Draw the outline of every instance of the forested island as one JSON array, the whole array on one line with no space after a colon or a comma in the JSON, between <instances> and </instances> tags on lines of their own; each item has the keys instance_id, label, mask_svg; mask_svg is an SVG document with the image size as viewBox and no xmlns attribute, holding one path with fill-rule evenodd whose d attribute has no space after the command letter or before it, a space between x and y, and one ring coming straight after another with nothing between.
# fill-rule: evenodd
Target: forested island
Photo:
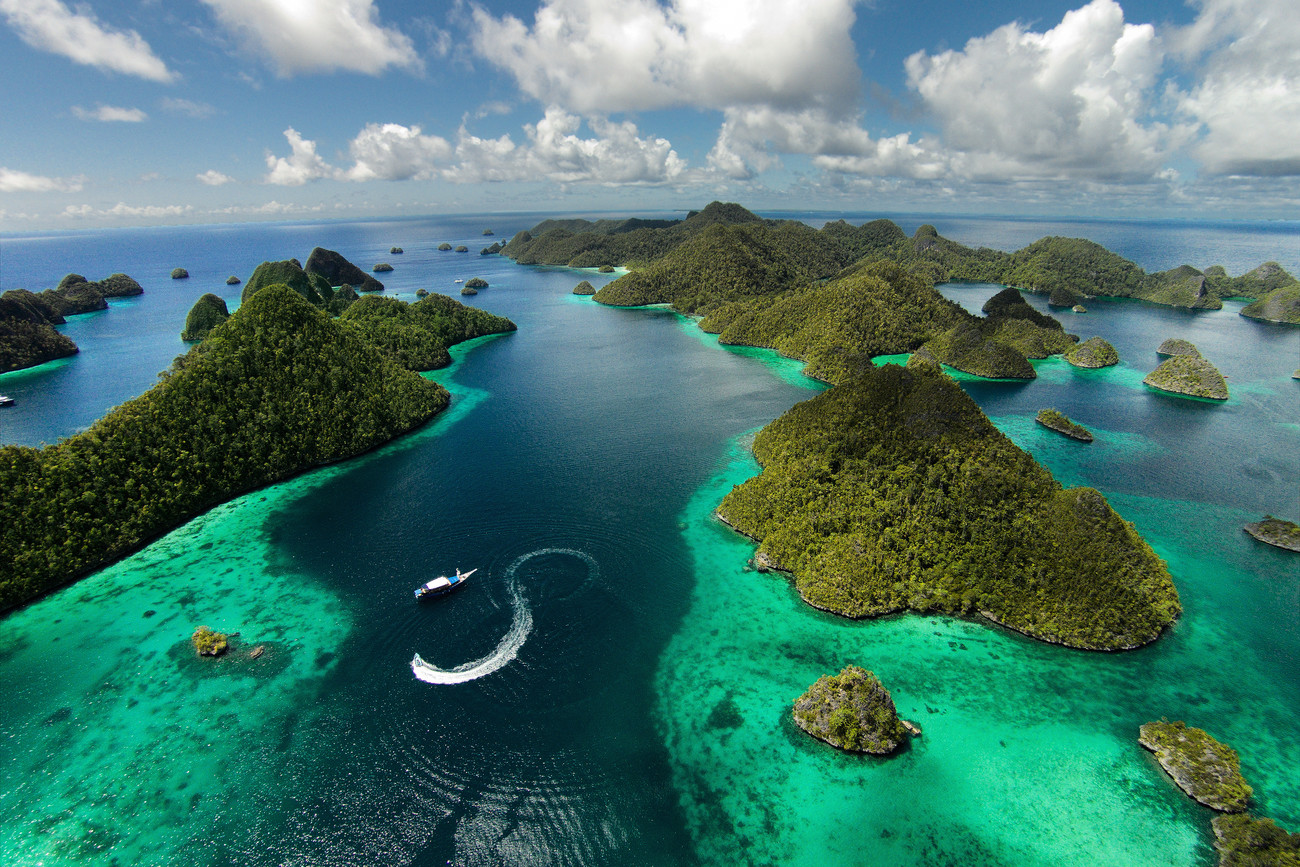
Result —
<instances>
[{"instance_id":1,"label":"forested island","mask_svg":"<svg viewBox=\"0 0 1300 867\"><path fill-rule=\"evenodd\" d=\"M571 267L627 266L634 272L607 286L606 304L671 303L682 312L695 313L714 295L741 288L743 294L763 294L786 273L798 271L797 283L828 279L852 263L886 260L904 265L938 282L959 280L997 283L1044 295L1056 306L1070 307L1089 297L1131 298L1155 304L1193 309L1221 309L1224 298L1266 299L1277 292L1286 291L1271 302L1270 310L1289 309L1290 292L1300 294L1300 281L1272 261L1238 277L1230 277L1220 265L1200 270L1189 265L1150 274L1134 263L1088 240L1047 236L1012 254L987 248L970 248L941 237L933 225L921 225L910 239L892 220L875 220L857 228L840 219L816 229L795 221L764 220L738 205L715 202L681 220L548 220L517 234L501 251L522 264L567 265ZM721 292L708 288L706 270L707 254L722 247L723 235L742 242L742 248L711 263L718 269ZM670 257L681 245L697 242L696 253ZM728 278L750 271L749 286L740 287ZM701 245L696 236L714 233Z\"/></svg>"},{"instance_id":2,"label":"forested island","mask_svg":"<svg viewBox=\"0 0 1300 867\"><path fill-rule=\"evenodd\" d=\"M139 295L144 291L139 283L126 274L116 273L99 281L89 281L82 275L70 273L64 277L56 288L35 293L22 289L9 290L0 295L0 373L27 368L77 353L78 349L72 340L56 330L54 326L66 323L65 317L107 309L107 298Z\"/></svg>"},{"instance_id":3,"label":"forested island","mask_svg":"<svg viewBox=\"0 0 1300 867\"><path fill-rule=\"evenodd\" d=\"M1065 352L1077 344L1058 321L1033 309L1013 287L996 294L976 318L933 288L939 278L1012 282L1042 291L1066 285L1086 294L1133 294L1148 283L1140 268L1087 243L1050 238L1015 255L961 247L924 225L909 239L892 221L878 220L856 228L840 220L815 230L802 223L764 221L738 205L714 203L680 221L548 221L515 236L502 252L518 261L588 267L618 263L633 269L595 293L595 301L613 305L669 304L727 343L771 348L806 363L806 372L836 387L796 407L759 432L753 448L764 472L734 489L717 509L719 517L760 543L755 560L793 574L800 595L812 606L854 618L911 610L984 617L1041 640L1082 648L1113 650L1136 647L1154 640L1181 612L1178 594L1163 563L1095 489L1063 489L1045 470L998 431L938 363L987 377L1033 379L1032 359ZM873 357L911 352L909 368L873 366Z\"/></svg>"},{"instance_id":4,"label":"forested island","mask_svg":"<svg viewBox=\"0 0 1300 867\"><path fill-rule=\"evenodd\" d=\"M446 389L410 371L446 364L446 346L483 334L515 330L509 320L465 308L446 296L431 296L413 305L377 296L349 307L350 317L331 318L328 299L282 283L265 284L257 276L278 271L298 275L288 263L265 263L248 282L241 307L174 363L152 390L114 409L85 431L41 449L13 446L0 447L0 484L7 494L0 502L0 610L12 607L119 558L222 501L315 467L365 452L427 421L449 403Z\"/></svg>"},{"instance_id":5,"label":"forested island","mask_svg":"<svg viewBox=\"0 0 1300 867\"><path fill-rule=\"evenodd\" d=\"M872 672L850 664L837 675L823 675L793 703L792 718L798 727L813 737L845 751L887 755L898 750L917 729L899 718L890 693Z\"/></svg>"}]
</instances>

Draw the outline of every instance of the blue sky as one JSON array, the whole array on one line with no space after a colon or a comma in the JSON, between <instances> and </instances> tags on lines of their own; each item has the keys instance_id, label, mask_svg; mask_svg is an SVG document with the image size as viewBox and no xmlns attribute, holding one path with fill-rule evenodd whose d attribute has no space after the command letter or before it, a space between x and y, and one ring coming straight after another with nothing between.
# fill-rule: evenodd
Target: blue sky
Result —
<instances>
[{"instance_id":1,"label":"blue sky","mask_svg":"<svg viewBox=\"0 0 1300 867\"><path fill-rule=\"evenodd\" d=\"M517 210L652 210L697 207L719 197L762 208L1109 216L1300 218L1300 19L1291 0L1045 0L972 3L967 0L482 0L437 3L390 0L0 0L0 230Z\"/></svg>"}]
</instances>

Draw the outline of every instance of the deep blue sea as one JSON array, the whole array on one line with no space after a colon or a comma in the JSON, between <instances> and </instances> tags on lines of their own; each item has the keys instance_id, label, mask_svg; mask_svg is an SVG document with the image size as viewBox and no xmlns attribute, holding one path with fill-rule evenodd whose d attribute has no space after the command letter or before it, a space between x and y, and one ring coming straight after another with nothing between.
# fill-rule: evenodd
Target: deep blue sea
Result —
<instances>
[{"instance_id":1,"label":"deep blue sea","mask_svg":"<svg viewBox=\"0 0 1300 867\"><path fill-rule=\"evenodd\" d=\"M1097 486L1170 564L1186 614L1153 646L1123 654L1082 653L1042 644L978 622L908 615L855 623L808 609L785 579L748 570L753 545L711 519L720 497L757 470L746 448L752 432L821 388L771 352L722 348L690 320L661 309L613 310L570 294L582 278L599 286L614 275L518 265L477 251L539 221L541 214L343 223L291 223L0 236L0 288L48 289L71 270L96 280L119 270L140 280L146 294L68 321L79 356L0 378L18 406L0 411L0 442L33 445L70 435L150 386L185 345L178 339L187 309L205 291L238 303L226 276L248 277L259 262L335 248L363 267L390 261L386 293L412 301L417 288L456 294L458 281L482 275L491 285L465 302L513 318L520 330L454 348L455 365L432 376L452 390L453 407L429 425L375 452L224 504L119 563L0 620L0 861L6 864L421 865L572 864L1211 865L1210 812L1183 796L1136 741L1137 726L1154 718L1184 719L1235 746L1256 793L1254 811L1300 831L1300 559L1250 540L1240 526L1267 513L1300 520L1300 330L1244 320L1238 303L1196 315L1130 302L1090 301L1087 314L1058 313L1068 330L1114 343L1121 366L1088 372L1048 359L1030 384L962 382L999 427L1067 483ZM927 221L960 242L1013 250L1047 233L1092 238L1152 269L1222 263L1235 275L1270 259L1300 273L1300 224L1011 220L900 215L906 232ZM844 756L806 737L789 723L789 705L814 679L852 662L874 670L925 735L893 759ZM1165 397L1140 384L1165 337L1187 337L1228 376L1232 398L1222 405ZM411 588L455 567L480 569L465 589L435 605L415 606ZM218 663L194 658L187 639L197 624L237 633L235 653ZM1090 446L1056 436L1031 421L1052 405L1097 434ZM961 283L942 290L975 310L1000 287ZM814 225L841 215L799 214ZM444 240L470 253L438 252Z\"/></svg>"}]
</instances>

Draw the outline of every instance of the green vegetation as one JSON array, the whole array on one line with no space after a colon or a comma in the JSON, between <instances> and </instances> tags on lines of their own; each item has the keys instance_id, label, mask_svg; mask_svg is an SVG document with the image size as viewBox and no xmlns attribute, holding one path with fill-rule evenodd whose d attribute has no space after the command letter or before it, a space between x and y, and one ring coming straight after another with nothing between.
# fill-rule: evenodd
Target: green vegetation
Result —
<instances>
[{"instance_id":1,"label":"green vegetation","mask_svg":"<svg viewBox=\"0 0 1300 867\"><path fill-rule=\"evenodd\" d=\"M452 244L445 242L443 242L438 245L437 250L442 251L452 251Z\"/></svg>"},{"instance_id":2,"label":"green vegetation","mask_svg":"<svg viewBox=\"0 0 1300 867\"><path fill-rule=\"evenodd\" d=\"M206 625L200 625L192 635L192 642L198 654L202 656L216 657L222 655L229 649L228 635L211 630Z\"/></svg>"},{"instance_id":3,"label":"green vegetation","mask_svg":"<svg viewBox=\"0 0 1300 867\"><path fill-rule=\"evenodd\" d=\"M459 245L455 247L455 252L460 253L468 253L468 246L464 245Z\"/></svg>"},{"instance_id":4,"label":"green vegetation","mask_svg":"<svg viewBox=\"0 0 1300 867\"><path fill-rule=\"evenodd\" d=\"M704 331L718 334L723 344L767 347L807 362L806 374L831 382L840 382L870 366L872 356L913 351L937 332L952 327L953 323L973 318L935 291L926 279L890 262L875 262L835 280L771 298L751 298L718 306L699 323Z\"/></svg>"},{"instance_id":5,"label":"green vegetation","mask_svg":"<svg viewBox=\"0 0 1300 867\"><path fill-rule=\"evenodd\" d=\"M873 673L849 664L837 676L823 675L802 695L794 701L793 720L803 730L814 737L840 749L882 755L894 752L906 741L908 732L899 718L891 695Z\"/></svg>"},{"instance_id":6,"label":"green vegetation","mask_svg":"<svg viewBox=\"0 0 1300 867\"><path fill-rule=\"evenodd\" d=\"M200 341L207 337L211 330L229 318L229 312L225 301L217 295L207 293L200 297L187 314L185 325L180 338L187 342Z\"/></svg>"},{"instance_id":7,"label":"green vegetation","mask_svg":"<svg viewBox=\"0 0 1300 867\"><path fill-rule=\"evenodd\" d=\"M1279 827L1270 819L1257 819L1245 814L1217 815L1212 822L1215 839L1214 845L1220 856L1219 867L1300 867L1300 834L1292 834Z\"/></svg>"},{"instance_id":8,"label":"green vegetation","mask_svg":"<svg viewBox=\"0 0 1300 867\"><path fill-rule=\"evenodd\" d=\"M115 273L97 283L100 290L106 297L128 297L143 294L143 289L139 283L128 275L121 273Z\"/></svg>"},{"instance_id":9,"label":"green vegetation","mask_svg":"<svg viewBox=\"0 0 1300 867\"><path fill-rule=\"evenodd\" d=\"M118 558L220 502L316 466L360 454L426 421L449 402L446 390L402 368L343 323L336 323L288 286L263 287L202 342L183 355L149 392L116 408L85 431L43 449L6 446L0 452L0 609L17 605Z\"/></svg>"},{"instance_id":10,"label":"green vegetation","mask_svg":"<svg viewBox=\"0 0 1300 867\"><path fill-rule=\"evenodd\" d=\"M391 357L401 366L413 371L425 371L447 366L451 360L446 348L457 343L488 334L513 331L517 328L510 320L461 304L448 296L428 293L413 305L394 298L376 295L365 296L349 307L339 318L339 322Z\"/></svg>"},{"instance_id":11,"label":"green vegetation","mask_svg":"<svg viewBox=\"0 0 1300 867\"><path fill-rule=\"evenodd\" d=\"M487 288L489 285L488 281L480 277L472 277L463 286L476 289Z\"/></svg>"},{"instance_id":12,"label":"green vegetation","mask_svg":"<svg viewBox=\"0 0 1300 867\"><path fill-rule=\"evenodd\" d=\"M1093 369L1116 365L1120 362L1117 350L1107 341L1100 337L1093 337L1065 353L1064 357L1067 362L1076 367L1088 369Z\"/></svg>"},{"instance_id":13,"label":"green vegetation","mask_svg":"<svg viewBox=\"0 0 1300 867\"><path fill-rule=\"evenodd\" d=\"M225 281L227 285L238 285L242 282L240 278L235 275L231 275Z\"/></svg>"},{"instance_id":14,"label":"green vegetation","mask_svg":"<svg viewBox=\"0 0 1300 867\"><path fill-rule=\"evenodd\" d=\"M1094 437L1088 429L1070 420L1066 415L1055 409L1045 408L1038 412L1035 419L1037 423L1071 438L1084 442L1090 443L1094 441Z\"/></svg>"},{"instance_id":15,"label":"green vegetation","mask_svg":"<svg viewBox=\"0 0 1300 867\"><path fill-rule=\"evenodd\" d=\"M403 254L404 252L403 248L396 246L390 248L389 253L392 255Z\"/></svg>"},{"instance_id":16,"label":"green vegetation","mask_svg":"<svg viewBox=\"0 0 1300 867\"><path fill-rule=\"evenodd\" d=\"M494 242L493 244L480 250L480 255L494 255L501 252L502 246L500 243Z\"/></svg>"},{"instance_id":17,"label":"green vegetation","mask_svg":"<svg viewBox=\"0 0 1300 867\"><path fill-rule=\"evenodd\" d=\"M613 273L616 269L614 267L606 264L598 267L598 273L606 274L607 273Z\"/></svg>"},{"instance_id":18,"label":"green vegetation","mask_svg":"<svg viewBox=\"0 0 1300 867\"><path fill-rule=\"evenodd\" d=\"M98 284L90 283L78 275L69 274L60 284L58 288L41 292L40 297L53 309L65 317L94 311L107 309L108 305L104 295L99 289Z\"/></svg>"},{"instance_id":19,"label":"green vegetation","mask_svg":"<svg viewBox=\"0 0 1300 867\"><path fill-rule=\"evenodd\" d=\"M595 294L597 290L595 288L589 281L583 280L575 286L571 294L586 296L590 296Z\"/></svg>"},{"instance_id":20,"label":"green vegetation","mask_svg":"<svg viewBox=\"0 0 1300 867\"><path fill-rule=\"evenodd\" d=\"M371 270L376 273L390 272L394 270L392 265L388 263L379 263L372 266Z\"/></svg>"},{"instance_id":21,"label":"green vegetation","mask_svg":"<svg viewBox=\"0 0 1300 867\"><path fill-rule=\"evenodd\" d=\"M5 291L0 297L0 373L36 366L55 359L75 355L79 350L72 340L55 329L54 325L63 323L65 319L60 313L52 308L39 296L27 290L17 289Z\"/></svg>"},{"instance_id":22,"label":"green vegetation","mask_svg":"<svg viewBox=\"0 0 1300 867\"><path fill-rule=\"evenodd\" d=\"M341 287L345 285L356 287L362 292L381 291L384 287L382 283L335 251L317 247L312 250L302 270L309 275L314 275L323 279L323 285L327 287Z\"/></svg>"},{"instance_id":23,"label":"green vegetation","mask_svg":"<svg viewBox=\"0 0 1300 867\"><path fill-rule=\"evenodd\" d=\"M1076 295L1104 295L1122 297L1137 297L1141 291L1145 275L1140 267L1091 241L1058 237L1046 237L1011 255L1001 267L999 282L1049 295L1058 288Z\"/></svg>"},{"instance_id":24,"label":"green vegetation","mask_svg":"<svg viewBox=\"0 0 1300 867\"><path fill-rule=\"evenodd\" d=\"M1184 792L1202 804L1223 812L1240 812L1246 809L1253 791L1240 774L1238 756L1234 750L1216 740L1201 729L1186 726L1183 722L1162 721L1143 724L1140 729L1139 743L1153 752L1163 768Z\"/></svg>"},{"instance_id":25,"label":"green vegetation","mask_svg":"<svg viewBox=\"0 0 1300 867\"><path fill-rule=\"evenodd\" d=\"M1270 322L1292 325L1300 325L1300 284L1291 284L1263 295L1257 300L1243 308L1239 314L1245 317Z\"/></svg>"},{"instance_id":26,"label":"green vegetation","mask_svg":"<svg viewBox=\"0 0 1300 867\"><path fill-rule=\"evenodd\" d=\"M1136 296L1149 302L1169 306L1196 309L1222 309L1221 298L1213 292L1205 274L1189 265L1183 265L1178 268L1149 275L1145 281L1141 292Z\"/></svg>"},{"instance_id":27,"label":"green vegetation","mask_svg":"<svg viewBox=\"0 0 1300 867\"><path fill-rule=\"evenodd\" d=\"M1169 338L1162 342L1156 351L1157 355L1166 357L1183 355L1199 357L1200 353L1193 343L1183 339L1173 338Z\"/></svg>"},{"instance_id":28,"label":"green vegetation","mask_svg":"<svg viewBox=\"0 0 1300 867\"><path fill-rule=\"evenodd\" d=\"M464 296L472 296L478 294L478 290L473 287L469 286L465 286L460 290L460 294Z\"/></svg>"},{"instance_id":29,"label":"green vegetation","mask_svg":"<svg viewBox=\"0 0 1300 867\"><path fill-rule=\"evenodd\" d=\"M927 342L923 348L934 358L944 364L967 373L988 378L1033 380L1037 375L1025 354L988 335L978 322L973 320L962 322Z\"/></svg>"},{"instance_id":30,"label":"green vegetation","mask_svg":"<svg viewBox=\"0 0 1300 867\"><path fill-rule=\"evenodd\" d=\"M1245 525L1244 530L1255 539L1285 550L1300 552L1300 526L1292 522L1266 515L1262 521Z\"/></svg>"},{"instance_id":31,"label":"green vegetation","mask_svg":"<svg viewBox=\"0 0 1300 867\"><path fill-rule=\"evenodd\" d=\"M1175 355L1167 359L1143 379L1144 384L1164 392L1179 395L1221 401L1226 401L1229 397L1227 382L1215 366L1199 355Z\"/></svg>"},{"instance_id":32,"label":"green vegetation","mask_svg":"<svg viewBox=\"0 0 1300 867\"><path fill-rule=\"evenodd\" d=\"M287 285L314 306L323 307L332 299L333 291L325 280L319 278L315 280L304 270L296 259L264 262L257 267L241 291L241 304L246 304L256 293L269 286L276 285Z\"/></svg>"},{"instance_id":33,"label":"green vegetation","mask_svg":"<svg viewBox=\"0 0 1300 867\"><path fill-rule=\"evenodd\" d=\"M1181 612L1176 590L1162 562L1096 490L1085 488L1063 490L1050 474L998 432L963 391L930 364L905 368L890 365L867 370L787 412L757 435L753 448L764 472L732 490L717 511L734 528L760 541L758 555L794 575L799 593L813 606L854 618L907 610L981 615L1038 639L1084 648L1119 650L1153 641Z\"/></svg>"},{"instance_id":34,"label":"green vegetation","mask_svg":"<svg viewBox=\"0 0 1300 867\"><path fill-rule=\"evenodd\" d=\"M170 275L172 279L186 279L190 276L187 270L180 267L178 267L173 269Z\"/></svg>"},{"instance_id":35,"label":"green vegetation","mask_svg":"<svg viewBox=\"0 0 1300 867\"><path fill-rule=\"evenodd\" d=\"M1222 298L1235 297L1259 298L1285 286L1295 285L1298 281L1277 262L1269 261L1236 278L1229 277L1222 266L1214 266L1206 270L1205 274L1215 292Z\"/></svg>"}]
</instances>

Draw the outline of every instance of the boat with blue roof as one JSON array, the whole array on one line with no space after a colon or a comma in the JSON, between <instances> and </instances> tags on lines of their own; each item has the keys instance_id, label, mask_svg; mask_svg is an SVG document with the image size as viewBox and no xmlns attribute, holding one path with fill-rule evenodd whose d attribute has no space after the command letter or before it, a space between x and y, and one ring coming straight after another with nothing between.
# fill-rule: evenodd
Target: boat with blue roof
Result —
<instances>
[{"instance_id":1,"label":"boat with blue roof","mask_svg":"<svg viewBox=\"0 0 1300 867\"><path fill-rule=\"evenodd\" d=\"M470 576L476 572L476 568L463 573L457 568L453 576L440 576L427 582L416 589L414 594L417 601L444 596L461 586Z\"/></svg>"}]
</instances>

